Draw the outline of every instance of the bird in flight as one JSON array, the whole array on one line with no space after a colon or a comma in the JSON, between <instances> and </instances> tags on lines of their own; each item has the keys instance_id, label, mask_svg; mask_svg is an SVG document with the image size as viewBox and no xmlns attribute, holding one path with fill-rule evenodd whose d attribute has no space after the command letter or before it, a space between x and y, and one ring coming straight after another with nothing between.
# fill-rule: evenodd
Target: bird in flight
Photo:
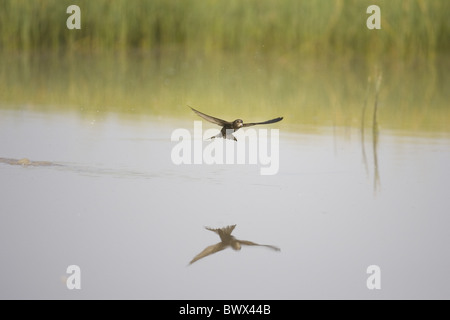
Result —
<instances>
[{"instance_id":1,"label":"bird in flight","mask_svg":"<svg viewBox=\"0 0 450 320\"><path fill-rule=\"evenodd\" d=\"M218 234L221 240L221 242L207 247L201 252L192 259L189 264L191 264L202 258L220 251L230 246L233 250L240 250L242 245L257 246L262 246L267 247L276 251L281 251L278 247L270 245L264 245L245 240L240 240L231 235L232 232L237 225L232 225L222 228L214 229L209 227L205 227L206 230L212 231Z\"/></svg>"},{"instance_id":2,"label":"bird in flight","mask_svg":"<svg viewBox=\"0 0 450 320\"><path fill-rule=\"evenodd\" d=\"M250 123L244 123L242 119L237 119L231 122L207 115L189 106L192 110L194 112L199 116L208 121L217 125L222 126L222 128L219 134L215 136L211 137L211 139L218 138L224 138L231 139L237 141L237 139L231 133L238 130L243 127L251 127L249 126L268 124L275 123L281 121L283 117L276 118L262 122Z\"/></svg>"}]
</instances>

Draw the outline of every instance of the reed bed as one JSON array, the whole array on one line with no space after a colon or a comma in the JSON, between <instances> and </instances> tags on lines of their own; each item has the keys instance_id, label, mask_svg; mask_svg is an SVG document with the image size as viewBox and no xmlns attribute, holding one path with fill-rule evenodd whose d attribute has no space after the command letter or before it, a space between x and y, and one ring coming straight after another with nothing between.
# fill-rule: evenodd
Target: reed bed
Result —
<instances>
[{"instance_id":1,"label":"reed bed","mask_svg":"<svg viewBox=\"0 0 450 320\"><path fill-rule=\"evenodd\" d=\"M450 1L446 0L302 0L230 0L226 1L210 0L152 0L148 1L104 0L43 0L39 1L19 0L0 0L0 50L13 52L56 51L101 51L134 49L157 50L164 48L175 48L183 52L195 54L221 51L239 53L273 52L278 53L300 53L313 56L322 55L361 55L369 58L382 54L396 58L429 57L449 50L450 25L448 15L450 11ZM66 8L73 3L81 7L82 30L68 30L66 26ZM366 26L367 14L366 9L371 3L381 7L382 30L368 30Z\"/></svg>"}]
</instances>

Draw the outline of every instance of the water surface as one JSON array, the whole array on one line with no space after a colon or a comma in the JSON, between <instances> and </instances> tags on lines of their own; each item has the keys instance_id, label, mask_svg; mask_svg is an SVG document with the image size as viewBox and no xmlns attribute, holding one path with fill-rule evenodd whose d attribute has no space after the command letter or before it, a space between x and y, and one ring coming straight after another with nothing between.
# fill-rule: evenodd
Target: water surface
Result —
<instances>
[{"instance_id":1,"label":"water surface","mask_svg":"<svg viewBox=\"0 0 450 320\"><path fill-rule=\"evenodd\" d=\"M280 121L280 171L274 176L261 176L258 165L174 165L169 156L175 143L169 140L173 129L183 127L191 130L195 116L178 119L140 115L124 117L114 113L84 116L76 112L39 112L5 109L0 111L0 157L11 159L27 158L33 161L48 161L58 166L28 166L0 163L1 224L0 235L2 262L0 277L0 297L5 298L137 298L160 299L289 299L312 298L446 298L450 297L448 272L450 260L446 244L450 242L449 226L450 137L445 133L429 135L416 132L382 130L379 135L376 169L371 132L367 131L362 146L359 129L347 127L304 127L295 132L285 129ZM238 252L228 249L188 265L189 261L207 246L219 242L219 237L202 227L221 227L237 223L233 233L237 238L279 246L280 252L258 247L244 247ZM74 263L82 269L82 289L70 291L66 288L66 267ZM374 264L380 266L382 273L382 290L372 292L366 288L367 267ZM361 153L365 147L366 163Z\"/></svg>"}]
</instances>

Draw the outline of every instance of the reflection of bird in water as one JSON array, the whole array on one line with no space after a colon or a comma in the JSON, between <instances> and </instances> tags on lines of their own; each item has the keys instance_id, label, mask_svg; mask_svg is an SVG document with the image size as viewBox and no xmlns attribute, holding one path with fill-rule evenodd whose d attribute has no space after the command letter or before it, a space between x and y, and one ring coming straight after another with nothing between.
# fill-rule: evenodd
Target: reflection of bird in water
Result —
<instances>
[{"instance_id":1,"label":"reflection of bird in water","mask_svg":"<svg viewBox=\"0 0 450 320\"><path fill-rule=\"evenodd\" d=\"M227 121L207 115L194 109L190 107L197 115L210 122L218 125L222 127L221 131L218 135L211 137L211 139L218 138L225 138L237 141L237 139L231 133L238 130L242 127L247 127L257 125L268 124L275 123L281 121L283 117L276 118L262 122L252 123L243 123L243 120L237 119L232 122ZM228 129L228 134L226 133Z\"/></svg>"},{"instance_id":2,"label":"reflection of bird in water","mask_svg":"<svg viewBox=\"0 0 450 320\"><path fill-rule=\"evenodd\" d=\"M191 260L189 264L191 264L198 260L222 250L230 246L235 250L240 250L242 245L258 246L262 246L270 248L277 251L281 251L279 248L271 245L265 245L259 244L249 241L236 239L235 237L231 235L232 232L237 225L232 225L226 227L217 229L213 229L208 227L204 227L208 230L212 231L216 233L220 236L221 242L207 247L201 252Z\"/></svg>"}]
</instances>

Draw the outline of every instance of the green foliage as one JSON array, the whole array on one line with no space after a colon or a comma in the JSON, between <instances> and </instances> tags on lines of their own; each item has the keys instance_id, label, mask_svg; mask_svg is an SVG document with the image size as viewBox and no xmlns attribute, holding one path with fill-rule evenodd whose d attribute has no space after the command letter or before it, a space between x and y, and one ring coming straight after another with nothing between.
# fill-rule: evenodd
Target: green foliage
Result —
<instances>
[{"instance_id":1,"label":"green foliage","mask_svg":"<svg viewBox=\"0 0 450 320\"><path fill-rule=\"evenodd\" d=\"M448 51L450 26L448 15L450 11L450 1L446 0L293 0L231 0L227 1L211 0L132 0L43 0L39 1L21 0L0 0L0 48L4 51L62 51L103 51L127 49L145 49L156 50L171 47L193 54L223 51L237 53L271 52L278 53L302 53L312 55L360 55L370 57L381 53L403 58L418 55L424 57ZM73 31L66 29L66 8L72 4L80 5L82 18L82 30ZM382 30L371 31L366 28L366 8L373 3L381 7Z\"/></svg>"},{"instance_id":2,"label":"green foliage","mask_svg":"<svg viewBox=\"0 0 450 320\"><path fill-rule=\"evenodd\" d=\"M236 115L252 118L256 112L269 116L285 115L284 125L359 126L364 99L368 98L368 105L373 107L373 89L367 94L367 78L376 76L377 67L383 72L383 82L379 98L378 122L381 128L412 130L448 131L449 107L449 61L450 0L150 0L0 0L0 106L78 110L83 114L108 112L139 113L173 117L181 115L191 116L186 103L220 116L232 118ZM366 9L372 3L381 7L381 30L368 30ZM81 9L81 30L67 30L67 6L77 4Z\"/></svg>"}]
</instances>

